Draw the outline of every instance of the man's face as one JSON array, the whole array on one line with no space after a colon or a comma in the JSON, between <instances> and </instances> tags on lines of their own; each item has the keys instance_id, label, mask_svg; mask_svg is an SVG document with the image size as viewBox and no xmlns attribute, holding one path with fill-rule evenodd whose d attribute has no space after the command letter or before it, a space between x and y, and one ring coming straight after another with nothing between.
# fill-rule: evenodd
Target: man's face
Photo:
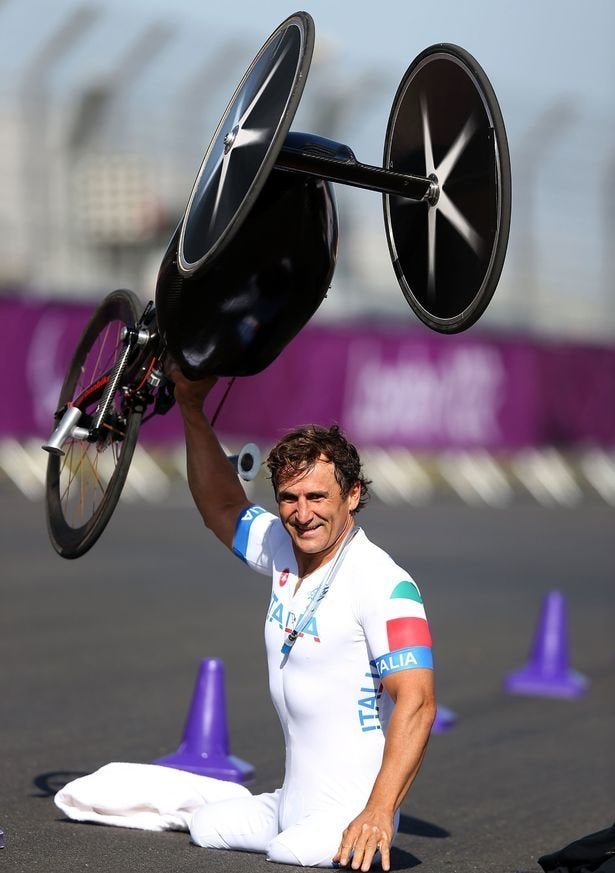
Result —
<instances>
[{"instance_id":1,"label":"man's face","mask_svg":"<svg viewBox=\"0 0 615 873\"><path fill-rule=\"evenodd\" d=\"M357 507L360 496L360 484L356 482L347 496L343 497L334 472L334 465L321 456L312 469L289 478L280 480L278 491L278 505L281 520L292 539L299 562L304 567L303 572L312 572L333 555L341 537L352 525L352 511Z\"/></svg>"}]
</instances>

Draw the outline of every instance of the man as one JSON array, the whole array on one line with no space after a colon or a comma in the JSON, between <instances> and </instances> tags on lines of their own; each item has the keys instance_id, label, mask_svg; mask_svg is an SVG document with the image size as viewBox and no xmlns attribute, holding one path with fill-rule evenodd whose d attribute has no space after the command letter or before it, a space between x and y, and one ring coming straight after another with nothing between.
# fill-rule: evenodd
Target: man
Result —
<instances>
[{"instance_id":1,"label":"man","mask_svg":"<svg viewBox=\"0 0 615 873\"><path fill-rule=\"evenodd\" d=\"M366 500L368 483L362 475L358 453L338 429L312 426L295 430L273 448L268 460L280 518L250 503L203 412L204 401L216 380L189 381L174 368L175 395L185 426L188 480L192 495L207 527L254 570L274 577L265 627L270 689L286 740L285 784L273 793L206 804L194 814L190 827L192 840L200 846L261 852L274 862L310 866L346 866L367 871L379 853L382 869L390 870L390 847L397 828L400 806L421 765L435 714L430 635L420 594L414 582L355 525L355 516Z\"/></svg>"}]
</instances>

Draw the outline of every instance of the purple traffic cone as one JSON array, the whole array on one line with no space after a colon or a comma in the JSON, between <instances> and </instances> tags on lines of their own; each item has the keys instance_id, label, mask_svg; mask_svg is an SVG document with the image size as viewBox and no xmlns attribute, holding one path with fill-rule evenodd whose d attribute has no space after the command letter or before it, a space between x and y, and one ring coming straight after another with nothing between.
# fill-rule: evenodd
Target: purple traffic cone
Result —
<instances>
[{"instance_id":1,"label":"purple traffic cone","mask_svg":"<svg viewBox=\"0 0 615 873\"><path fill-rule=\"evenodd\" d=\"M545 596L529 660L524 667L509 673L504 682L504 688L508 693L567 698L576 698L586 691L588 682L585 676L569 668L566 607L564 596L559 591L552 591Z\"/></svg>"},{"instance_id":2,"label":"purple traffic cone","mask_svg":"<svg viewBox=\"0 0 615 873\"><path fill-rule=\"evenodd\" d=\"M435 734L443 733L447 731L455 724L457 717L453 711L444 706L438 705L436 712L436 717L432 726L431 732Z\"/></svg>"},{"instance_id":3,"label":"purple traffic cone","mask_svg":"<svg viewBox=\"0 0 615 873\"><path fill-rule=\"evenodd\" d=\"M254 767L243 760L229 754L229 750L224 683L224 668L223 661L219 659L205 659L201 661L190 707L184 729L183 740L175 753L156 760L155 764L166 766L220 779L245 784L254 777Z\"/></svg>"}]
</instances>

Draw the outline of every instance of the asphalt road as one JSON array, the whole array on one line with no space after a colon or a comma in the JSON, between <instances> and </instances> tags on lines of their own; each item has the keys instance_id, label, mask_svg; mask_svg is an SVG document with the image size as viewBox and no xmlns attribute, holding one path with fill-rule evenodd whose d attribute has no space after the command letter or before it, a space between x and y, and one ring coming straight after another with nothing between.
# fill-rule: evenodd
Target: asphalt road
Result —
<instances>
[{"instance_id":1,"label":"asphalt road","mask_svg":"<svg viewBox=\"0 0 615 873\"><path fill-rule=\"evenodd\" d=\"M0 491L1 526L0 641L0 827L4 832L0 870L54 873L91 870L112 873L272 870L262 856L198 850L184 833L149 833L66 821L52 802L53 793L68 780L113 761L149 762L178 748L200 659L219 656L224 662L231 752L256 766L255 792L278 786L282 775L281 733L267 695L261 630L268 599L267 583L226 553L205 531L182 490L163 506L121 505L101 541L87 556L69 563L56 556L47 542L42 507L18 496L7 484ZM465 873L540 873L536 858L615 821L615 512L604 505L585 505L578 510L546 509L532 503L504 510L474 509L452 504L394 510L374 503L360 516L367 533L413 573L423 590L435 641L439 703L454 712L458 720L448 732L434 735L421 774L404 804L393 869ZM589 679L588 693L574 701L508 695L501 688L506 674L527 661L543 598L551 590L561 590L567 604L569 664Z\"/></svg>"}]
</instances>

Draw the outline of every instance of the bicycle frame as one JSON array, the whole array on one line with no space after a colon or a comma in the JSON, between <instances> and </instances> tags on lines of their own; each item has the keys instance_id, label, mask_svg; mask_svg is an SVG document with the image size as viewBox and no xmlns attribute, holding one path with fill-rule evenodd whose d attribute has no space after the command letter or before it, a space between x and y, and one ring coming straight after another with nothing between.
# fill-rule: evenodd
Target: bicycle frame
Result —
<instances>
[{"instance_id":1,"label":"bicycle frame","mask_svg":"<svg viewBox=\"0 0 615 873\"><path fill-rule=\"evenodd\" d=\"M94 442L105 441L111 433L120 440L123 436L122 428L110 424L107 420L116 390L124 381L123 394L123 405L142 413L154 402L153 414L163 414L170 409L174 401L171 395L164 392L167 381L160 367L164 359L165 349L158 332L154 306L150 301L137 323L124 329L122 340L124 348L111 369L82 391L80 395L58 410L55 416L59 421L51 436L42 448L51 454L64 455L64 446L68 439ZM86 406L95 403L96 407L92 416L86 413ZM136 351L141 352L134 358Z\"/></svg>"}]
</instances>

